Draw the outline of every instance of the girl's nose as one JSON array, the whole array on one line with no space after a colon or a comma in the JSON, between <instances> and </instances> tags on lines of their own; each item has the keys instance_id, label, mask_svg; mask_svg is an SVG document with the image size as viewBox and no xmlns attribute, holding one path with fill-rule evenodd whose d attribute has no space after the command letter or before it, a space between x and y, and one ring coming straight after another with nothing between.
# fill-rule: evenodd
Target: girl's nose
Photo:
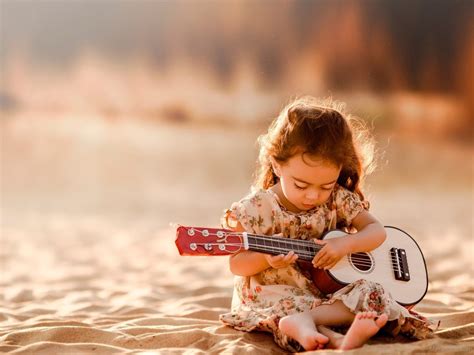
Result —
<instances>
[{"instance_id":1,"label":"girl's nose","mask_svg":"<svg viewBox=\"0 0 474 355\"><path fill-rule=\"evenodd\" d=\"M318 199L319 195L317 191L313 190L312 191L308 191L305 197L307 200L312 201L316 201Z\"/></svg>"}]
</instances>

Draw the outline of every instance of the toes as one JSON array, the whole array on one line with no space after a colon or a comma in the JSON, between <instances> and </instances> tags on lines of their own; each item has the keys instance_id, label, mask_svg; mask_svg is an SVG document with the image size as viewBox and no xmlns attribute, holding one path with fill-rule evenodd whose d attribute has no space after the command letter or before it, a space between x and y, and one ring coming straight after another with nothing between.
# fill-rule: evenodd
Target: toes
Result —
<instances>
[{"instance_id":1,"label":"toes","mask_svg":"<svg viewBox=\"0 0 474 355\"><path fill-rule=\"evenodd\" d=\"M377 313L373 311L367 311L369 312L364 312L364 318L369 319L374 319L377 315Z\"/></svg>"},{"instance_id":2,"label":"toes","mask_svg":"<svg viewBox=\"0 0 474 355\"><path fill-rule=\"evenodd\" d=\"M305 350L319 350L325 348L327 342L328 343L329 342L329 338L321 334L315 334L299 340L298 340Z\"/></svg>"},{"instance_id":3,"label":"toes","mask_svg":"<svg viewBox=\"0 0 474 355\"><path fill-rule=\"evenodd\" d=\"M383 327L386 323L388 319L388 316L386 314L382 314L382 315L378 317L378 319L374 322L376 323L378 327Z\"/></svg>"},{"instance_id":4,"label":"toes","mask_svg":"<svg viewBox=\"0 0 474 355\"><path fill-rule=\"evenodd\" d=\"M329 339L329 338L322 334L317 334L315 337L315 339L318 343L322 345L328 343Z\"/></svg>"},{"instance_id":5,"label":"toes","mask_svg":"<svg viewBox=\"0 0 474 355\"><path fill-rule=\"evenodd\" d=\"M360 312L355 315L355 319L375 319L377 316L377 312L373 311L364 311Z\"/></svg>"}]
</instances>

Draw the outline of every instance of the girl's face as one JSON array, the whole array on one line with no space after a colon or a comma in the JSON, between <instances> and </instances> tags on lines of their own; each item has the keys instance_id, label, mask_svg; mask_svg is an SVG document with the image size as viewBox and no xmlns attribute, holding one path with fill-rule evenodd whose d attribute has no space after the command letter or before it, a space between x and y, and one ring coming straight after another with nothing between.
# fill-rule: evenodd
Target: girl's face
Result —
<instances>
[{"instance_id":1,"label":"girl's face","mask_svg":"<svg viewBox=\"0 0 474 355\"><path fill-rule=\"evenodd\" d=\"M280 179L280 185L283 196L286 200L281 202L288 204L286 207L295 212L306 211L323 204L328 200L339 176L341 169L342 168L316 157L312 157L307 154L304 155L300 153L293 156L284 163L272 162L273 168L276 174Z\"/></svg>"}]
</instances>

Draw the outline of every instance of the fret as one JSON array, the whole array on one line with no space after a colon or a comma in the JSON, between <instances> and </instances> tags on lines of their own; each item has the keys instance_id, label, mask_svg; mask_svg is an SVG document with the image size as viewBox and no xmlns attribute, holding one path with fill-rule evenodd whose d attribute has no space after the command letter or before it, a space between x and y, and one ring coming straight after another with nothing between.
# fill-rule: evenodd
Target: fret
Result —
<instances>
[{"instance_id":1,"label":"fret","mask_svg":"<svg viewBox=\"0 0 474 355\"><path fill-rule=\"evenodd\" d=\"M298 253L299 259L311 261L316 253L318 249L312 241L296 240L286 238L271 236L248 234L249 248L251 250L275 255L282 254L286 255L292 249L297 255Z\"/></svg>"},{"instance_id":2,"label":"fret","mask_svg":"<svg viewBox=\"0 0 474 355\"><path fill-rule=\"evenodd\" d=\"M285 238L279 238L282 239L279 243L280 243L282 248L288 251L293 249L292 248L292 247L290 243L287 243L287 241L283 239Z\"/></svg>"},{"instance_id":3,"label":"fret","mask_svg":"<svg viewBox=\"0 0 474 355\"><path fill-rule=\"evenodd\" d=\"M276 245L276 246L279 250L284 249L285 249L284 245L283 247L281 242L282 241L279 240L275 241Z\"/></svg>"}]
</instances>

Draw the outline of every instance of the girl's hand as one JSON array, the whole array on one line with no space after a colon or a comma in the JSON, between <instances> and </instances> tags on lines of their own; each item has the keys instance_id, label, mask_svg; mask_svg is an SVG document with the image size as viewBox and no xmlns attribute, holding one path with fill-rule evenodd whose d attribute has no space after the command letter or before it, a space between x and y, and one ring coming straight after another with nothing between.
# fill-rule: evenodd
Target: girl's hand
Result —
<instances>
[{"instance_id":1,"label":"girl's hand","mask_svg":"<svg viewBox=\"0 0 474 355\"><path fill-rule=\"evenodd\" d=\"M349 254L348 245L343 237L326 240L322 240L314 239L315 243L323 246L313 259L312 263L315 268L329 269L336 265L339 260L345 255Z\"/></svg>"},{"instance_id":2,"label":"girl's hand","mask_svg":"<svg viewBox=\"0 0 474 355\"><path fill-rule=\"evenodd\" d=\"M298 255L293 252L295 251L290 251L286 256L282 254L274 256L275 255L264 254L266 260L270 266L276 269L286 267L295 262L297 261Z\"/></svg>"}]
</instances>

